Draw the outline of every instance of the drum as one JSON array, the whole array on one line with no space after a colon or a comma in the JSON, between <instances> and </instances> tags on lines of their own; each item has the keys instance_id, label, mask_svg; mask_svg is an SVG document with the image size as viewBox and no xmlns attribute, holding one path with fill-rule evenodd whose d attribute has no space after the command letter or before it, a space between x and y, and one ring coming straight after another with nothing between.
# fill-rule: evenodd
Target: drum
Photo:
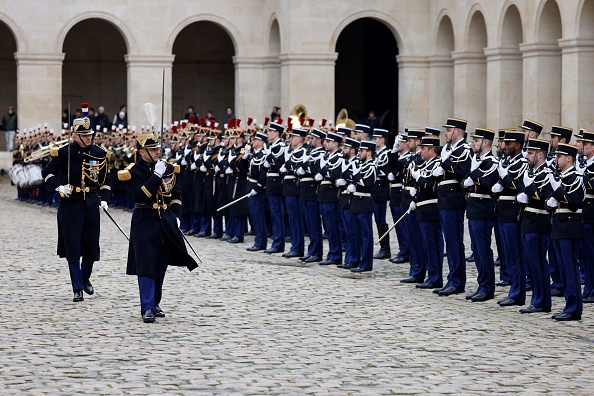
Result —
<instances>
[{"instance_id":1,"label":"drum","mask_svg":"<svg viewBox=\"0 0 594 396\"><path fill-rule=\"evenodd\" d=\"M27 181L27 177L24 166L21 164L16 164L9 168L9 175L14 184L15 184L20 188L26 188Z\"/></svg>"},{"instance_id":2,"label":"drum","mask_svg":"<svg viewBox=\"0 0 594 396\"><path fill-rule=\"evenodd\" d=\"M25 171L27 175L27 181L29 187L39 187L43 185L44 181L42 175L42 169L40 165L30 164L25 167Z\"/></svg>"}]
</instances>

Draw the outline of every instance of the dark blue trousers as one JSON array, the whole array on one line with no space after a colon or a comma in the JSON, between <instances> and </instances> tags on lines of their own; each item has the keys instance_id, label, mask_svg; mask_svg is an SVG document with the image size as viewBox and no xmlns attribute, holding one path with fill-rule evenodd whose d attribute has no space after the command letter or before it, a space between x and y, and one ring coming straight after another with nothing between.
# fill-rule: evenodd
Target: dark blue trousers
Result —
<instances>
[{"instance_id":1,"label":"dark blue trousers","mask_svg":"<svg viewBox=\"0 0 594 396\"><path fill-rule=\"evenodd\" d=\"M358 265L360 257L359 236L356 225L356 219L348 207L341 209L341 214L343 225L346 235L346 247L344 261L345 264Z\"/></svg>"},{"instance_id":2,"label":"dark blue trousers","mask_svg":"<svg viewBox=\"0 0 594 396\"><path fill-rule=\"evenodd\" d=\"M155 310L155 307L159 305L161 300L163 283L169 259L169 251L167 247L161 244L157 257L157 270L156 277L154 278L146 276L138 276L139 291L141 304L141 315L148 309Z\"/></svg>"},{"instance_id":3,"label":"dark blue trousers","mask_svg":"<svg viewBox=\"0 0 594 396\"><path fill-rule=\"evenodd\" d=\"M373 269L373 239L372 218L372 214L358 213L354 215L356 220L357 228L358 233L359 233L360 249L359 268L371 270Z\"/></svg>"},{"instance_id":4,"label":"dark blue trousers","mask_svg":"<svg viewBox=\"0 0 594 396\"><path fill-rule=\"evenodd\" d=\"M418 223L421 230L420 237L421 235L422 246L423 250L427 252L427 279L424 281L440 288L443 286L443 263L444 243L440 223L439 221L434 221L432 222L420 222Z\"/></svg>"},{"instance_id":5,"label":"dark blue trousers","mask_svg":"<svg viewBox=\"0 0 594 396\"><path fill-rule=\"evenodd\" d=\"M538 233L521 233L523 250L526 252L525 257L532 287L532 295L530 304L538 308L551 309L551 298L550 277L549 268L547 260L547 252L550 241L550 235Z\"/></svg>"},{"instance_id":6,"label":"dark blue trousers","mask_svg":"<svg viewBox=\"0 0 594 396\"><path fill-rule=\"evenodd\" d=\"M408 214L403 221L405 224L408 232L410 245L410 266L409 275L417 279L422 280L425 278L427 264L427 252L423 250L421 240L421 231L418 223L416 219L416 213L413 211Z\"/></svg>"},{"instance_id":7,"label":"dark blue trousers","mask_svg":"<svg viewBox=\"0 0 594 396\"><path fill-rule=\"evenodd\" d=\"M254 246L260 248L265 249L267 245L267 230L265 217L264 212L263 194L258 194L248 198L248 204L251 216L252 222L252 226L255 233L254 242Z\"/></svg>"},{"instance_id":8,"label":"dark blue trousers","mask_svg":"<svg viewBox=\"0 0 594 396\"><path fill-rule=\"evenodd\" d=\"M503 281L510 282L510 278L507 264L505 261L505 255L504 250L503 243L501 239L501 233L500 229L499 222L495 221L494 232L495 236L497 251L497 255L499 259L500 263L500 267L499 272L500 280Z\"/></svg>"},{"instance_id":9,"label":"dark blue trousers","mask_svg":"<svg viewBox=\"0 0 594 396\"><path fill-rule=\"evenodd\" d=\"M321 221L319 207L319 202L308 201L303 203L305 204L307 227L310 241L307 254L313 256L322 257L323 253Z\"/></svg>"},{"instance_id":10,"label":"dark blue trousers","mask_svg":"<svg viewBox=\"0 0 594 396\"><path fill-rule=\"evenodd\" d=\"M337 203L320 203L321 213L325 223L328 237L329 251L326 258L328 260L336 260L339 264L342 263L342 249L339 222L339 211Z\"/></svg>"},{"instance_id":11,"label":"dark blue trousers","mask_svg":"<svg viewBox=\"0 0 594 396\"><path fill-rule=\"evenodd\" d=\"M594 225L590 223L584 223L584 229L583 248L584 250L582 256L584 259L583 264L584 268L585 282L583 294L584 297L588 297L594 295Z\"/></svg>"},{"instance_id":12,"label":"dark blue trousers","mask_svg":"<svg viewBox=\"0 0 594 396\"><path fill-rule=\"evenodd\" d=\"M402 220L396 227L396 231L399 248L398 256L402 258L409 259L410 255L409 250L409 237L407 229L405 224L405 220ZM390 206L393 220L395 223L406 211L399 206Z\"/></svg>"},{"instance_id":13,"label":"dark blue trousers","mask_svg":"<svg viewBox=\"0 0 594 396\"><path fill-rule=\"evenodd\" d=\"M284 251L285 247L285 236L284 213L284 203L282 195L267 195L268 201L270 207L271 225L272 241L271 248Z\"/></svg>"},{"instance_id":14,"label":"dark blue trousers","mask_svg":"<svg viewBox=\"0 0 594 396\"><path fill-rule=\"evenodd\" d=\"M212 230L212 217L210 216L203 215L201 216L200 225L200 232L204 232L208 235L210 235Z\"/></svg>"},{"instance_id":15,"label":"dark blue trousers","mask_svg":"<svg viewBox=\"0 0 594 396\"><path fill-rule=\"evenodd\" d=\"M186 231L190 230L191 224L191 214L187 213L184 214L183 213L180 219L180 229Z\"/></svg>"},{"instance_id":16,"label":"dark blue trousers","mask_svg":"<svg viewBox=\"0 0 594 396\"><path fill-rule=\"evenodd\" d=\"M551 277L551 287L558 290L563 291L563 284L559 266L558 259L558 255L555 249L555 245L553 244L551 239L548 249L549 265L549 270Z\"/></svg>"},{"instance_id":17,"label":"dark blue trousers","mask_svg":"<svg viewBox=\"0 0 594 396\"><path fill-rule=\"evenodd\" d=\"M440 220L446 246L446 252L448 261L449 271L447 284L454 287L464 289L466 281L466 265L463 240L464 236L464 210L460 209L439 209Z\"/></svg>"},{"instance_id":18,"label":"dark blue trousers","mask_svg":"<svg viewBox=\"0 0 594 396\"><path fill-rule=\"evenodd\" d=\"M82 258L81 263L77 262L68 262L69 270L73 291L79 291L83 289L83 279L89 279L91 275L93 267L94 261L83 254Z\"/></svg>"},{"instance_id":19,"label":"dark blue trousers","mask_svg":"<svg viewBox=\"0 0 594 396\"><path fill-rule=\"evenodd\" d=\"M374 217L376 225L382 225L387 224L386 218L387 210L387 203L386 201L383 201L379 202L374 202Z\"/></svg>"},{"instance_id":20,"label":"dark blue trousers","mask_svg":"<svg viewBox=\"0 0 594 396\"><path fill-rule=\"evenodd\" d=\"M300 208L299 200L297 196L286 196L285 200L288 216L288 225L289 235L291 239L291 245L290 252L303 253L304 251L304 234L302 216Z\"/></svg>"},{"instance_id":21,"label":"dark blue trousers","mask_svg":"<svg viewBox=\"0 0 594 396\"><path fill-rule=\"evenodd\" d=\"M500 226L502 240L504 247L504 252L509 271L511 284L508 294L508 298L512 299L524 305L526 297L526 266L521 247L520 227L517 222L505 222L499 224Z\"/></svg>"},{"instance_id":22,"label":"dark blue trousers","mask_svg":"<svg viewBox=\"0 0 594 396\"><path fill-rule=\"evenodd\" d=\"M491 247L492 237L492 231L496 222L493 219L468 220L472 249L478 273L477 280L478 285L477 292L483 292L492 295L495 290L495 270L493 254Z\"/></svg>"},{"instance_id":23,"label":"dark blue trousers","mask_svg":"<svg viewBox=\"0 0 594 396\"><path fill-rule=\"evenodd\" d=\"M581 317L583 308L579 271L577 263L578 251L578 244L579 240L575 239L555 239L552 240L557 257L564 291L564 296L566 303L563 312L576 316Z\"/></svg>"}]
</instances>

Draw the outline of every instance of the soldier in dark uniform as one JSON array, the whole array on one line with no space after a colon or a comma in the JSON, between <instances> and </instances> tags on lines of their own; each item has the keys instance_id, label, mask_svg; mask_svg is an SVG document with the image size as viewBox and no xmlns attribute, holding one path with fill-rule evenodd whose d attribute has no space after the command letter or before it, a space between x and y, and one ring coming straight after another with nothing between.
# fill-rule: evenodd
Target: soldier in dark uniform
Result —
<instances>
[{"instance_id":1,"label":"soldier in dark uniform","mask_svg":"<svg viewBox=\"0 0 594 396\"><path fill-rule=\"evenodd\" d=\"M270 248L265 251L265 253L280 253L284 252L285 246L284 202L283 197L283 177L279 171L284 163L284 152L286 149L286 144L279 138L284 132L284 128L278 119L277 122L271 122L269 127L267 128L268 144L265 148L266 159L263 165L267 168L266 193L270 210L272 238L272 243Z\"/></svg>"},{"instance_id":2,"label":"soldier in dark uniform","mask_svg":"<svg viewBox=\"0 0 594 396\"><path fill-rule=\"evenodd\" d=\"M583 217L584 237L582 245L584 249L583 253L585 282L583 293L583 303L594 303L594 132L584 131L582 138L584 162L582 166L583 168L583 178L586 189L586 193L583 205Z\"/></svg>"},{"instance_id":3,"label":"soldier in dark uniform","mask_svg":"<svg viewBox=\"0 0 594 396\"><path fill-rule=\"evenodd\" d=\"M508 159L500 162L498 166L498 170L500 181L492 187L492 193L497 196L496 211L504 247L505 261L509 271L511 283L507 298L499 301L498 304L502 306L524 305L526 292L526 264L523 250L521 246L520 230L518 220L521 207L516 201L516 195L522 191L522 185L523 175L529 165L522 154L522 149L525 137L524 132L506 131L505 135L506 149Z\"/></svg>"},{"instance_id":4,"label":"soldier in dark uniform","mask_svg":"<svg viewBox=\"0 0 594 396\"><path fill-rule=\"evenodd\" d=\"M250 195L248 201L252 225L255 232L254 245L246 250L251 251L258 251L266 249L267 241L267 231L265 219L264 198L263 194L266 184L266 169L264 165L266 158L264 147L267 140L267 135L261 132L257 132L251 140L253 151L251 155L247 178L247 190Z\"/></svg>"},{"instance_id":5,"label":"soldier in dark uniform","mask_svg":"<svg viewBox=\"0 0 594 396\"><path fill-rule=\"evenodd\" d=\"M160 158L160 144L152 133L138 136L136 145L140 155L136 163L128 166L125 170L118 172L118 178L125 183L136 203L131 222L131 230L126 274L138 276L142 318L145 323L153 323L156 317L164 317L165 313L159 307L162 296L163 281L168 265L187 267L191 271L197 267L196 261L187 253L182 233L179 228L181 212L181 193L176 179L180 169Z\"/></svg>"},{"instance_id":6,"label":"soldier in dark uniform","mask_svg":"<svg viewBox=\"0 0 594 396\"><path fill-rule=\"evenodd\" d=\"M58 209L58 256L67 258L75 302L84 300L82 290L89 294L94 294L94 289L90 281L94 262L100 259L99 237L100 231L100 207L106 209L110 196L110 181L107 161L109 154L106 150L92 144L93 132L90 121L86 116L88 112L88 104L82 103L85 118L78 118L73 121L73 142L68 146L51 150L52 159L42 171L47 188L60 193L61 197Z\"/></svg>"},{"instance_id":7,"label":"soldier in dark uniform","mask_svg":"<svg viewBox=\"0 0 594 396\"><path fill-rule=\"evenodd\" d=\"M390 182L390 207L393 220L395 223L406 212L401 207L401 198L403 190L403 186L405 169L408 165L411 154L406 141L408 132L407 131L396 136L394 147L388 155L390 171L387 178ZM404 263L409 261L410 252L409 249L409 237L407 229L405 225L405 219L396 226L396 231L399 248L398 254L389 260L391 263Z\"/></svg>"},{"instance_id":8,"label":"soldier in dark uniform","mask_svg":"<svg viewBox=\"0 0 594 396\"><path fill-rule=\"evenodd\" d=\"M477 127L473 136L471 164L469 176L464 180L463 185L467 192L467 216L472 249L478 273L477 280L478 286L474 293L467 295L466 298L474 302L483 302L494 298L495 284L495 268L493 254L491 247L491 236L495 223L495 201L491 194L491 188L499 181L498 163L492 152L492 144L494 137L494 131Z\"/></svg>"},{"instance_id":9,"label":"soldier in dark uniform","mask_svg":"<svg viewBox=\"0 0 594 396\"><path fill-rule=\"evenodd\" d=\"M375 205L374 216L378 234L380 236L384 235L389 228L386 219L387 203L390 199L390 186L388 178L390 171L388 155L389 150L386 146L388 135L388 130L375 128L373 130L373 140L376 144L377 148L377 152L375 158L377 177L372 193L372 197ZM389 234L380 242L380 251L372 257L375 259L387 259L391 257L390 243Z\"/></svg>"},{"instance_id":10,"label":"soldier in dark uniform","mask_svg":"<svg viewBox=\"0 0 594 396\"><path fill-rule=\"evenodd\" d=\"M359 151L360 167L355 162L352 166L352 174L353 184L349 184L347 188L352 194L350 209L354 216L356 221L357 232L359 236L360 255L358 267L352 268L349 270L356 273L370 271L373 269L373 240L372 217L374 209L374 204L371 192L376 179L376 170L373 156L376 151L376 146L375 142L369 141L361 141Z\"/></svg>"},{"instance_id":11,"label":"soldier in dark uniform","mask_svg":"<svg viewBox=\"0 0 594 396\"><path fill-rule=\"evenodd\" d=\"M559 174L558 179L553 172L548 175L553 194L546 202L546 206L553 212L551 236L556 254L558 259L566 304L562 312L551 317L558 321L581 320L583 306L579 272L577 264L577 257L579 240L583 237L582 216L582 208L586 190L582 177L575 169L574 165L577 154L577 147L559 142L556 152L556 160Z\"/></svg>"},{"instance_id":12,"label":"soldier in dark uniform","mask_svg":"<svg viewBox=\"0 0 594 396\"><path fill-rule=\"evenodd\" d=\"M523 176L524 191L516 196L517 202L524 205L521 216L520 225L523 251L528 252L525 256L532 287L532 297L529 307L518 310L521 313L551 312L551 304L550 273L546 256L550 240L551 223L549 214L546 209L545 202L553 195L548 176L551 171L546 165L546 157L549 147L549 141L530 138L526 146L527 153L525 157L529 163L529 167Z\"/></svg>"}]
</instances>

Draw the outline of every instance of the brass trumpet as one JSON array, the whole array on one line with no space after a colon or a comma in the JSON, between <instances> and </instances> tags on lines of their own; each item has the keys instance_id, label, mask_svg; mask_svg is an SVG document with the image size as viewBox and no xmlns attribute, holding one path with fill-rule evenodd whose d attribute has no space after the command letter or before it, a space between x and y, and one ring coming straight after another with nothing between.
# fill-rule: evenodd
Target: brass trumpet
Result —
<instances>
[{"instance_id":1,"label":"brass trumpet","mask_svg":"<svg viewBox=\"0 0 594 396\"><path fill-rule=\"evenodd\" d=\"M41 148L33 152L22 160L27 163L39 160L43 158L47 157L52 149L59 149L68 145L68 139L66 139L56 142L52 142L48 145Z\"/></svg>"}]
</instances>

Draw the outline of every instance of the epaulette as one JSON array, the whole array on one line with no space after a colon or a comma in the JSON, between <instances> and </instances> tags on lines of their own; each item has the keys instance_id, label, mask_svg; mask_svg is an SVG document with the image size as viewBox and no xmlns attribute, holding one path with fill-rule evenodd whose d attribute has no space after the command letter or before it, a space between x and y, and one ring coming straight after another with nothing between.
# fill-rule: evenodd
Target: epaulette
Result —
<instances>
[{"instance_id":1,"label":"epaulette","mask_svg":"<svg viewBox=\"0 0 594 396\"><path fill-rule=\"evenodd\" d=\"M105 156L107 159L111 158L112 154L112 152L106 148L102 146L97 146L100 148L104 151L105 151Z\"/></svg>"},{"instance_id":2,"label":"epaulette","mask_svg":"<svg viewBox=\"0 0 594 396\"><path fill-rule=\"evenodd\" d=\"M180 165L176 164L173 165L174 171L174 173L179 173L181 172L181 168Z\"/></svg>"},{"instance_id":3,"label":"epaulette","mask_svg":"<svg viewBox=\"0 0 594 396\"><path fill-rule=\"evenodd\" d=\"M57 147L54 147L50 148L50 155L53 157L57 157L59 154L59 148Z\"/></svg>"},{"instance_id":4,"label":"epaulette","mask_svg":"<svg viewBox=\"0 0 594 396\"><path fill-rule=\"evenodd\" d=\"M121 181L127 181L131 179L130 169L136 164L134 163L132 163L129 165L123 170L118 171L118 179Z\"/></svg>"}]
</instances>

